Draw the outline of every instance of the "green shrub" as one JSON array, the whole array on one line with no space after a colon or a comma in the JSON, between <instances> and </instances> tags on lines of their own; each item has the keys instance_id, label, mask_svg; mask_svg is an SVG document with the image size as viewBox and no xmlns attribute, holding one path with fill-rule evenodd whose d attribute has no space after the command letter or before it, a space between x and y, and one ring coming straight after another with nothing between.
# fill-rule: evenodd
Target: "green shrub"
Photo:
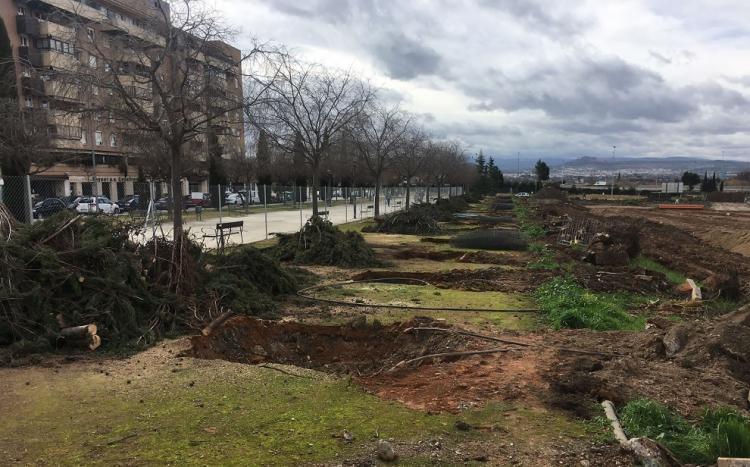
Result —
<instances>
[{"instance_id":1,"label":"green shrub","mask_svg":"<svg viewBox=\"0 0 750 467\"><path fill-rule=\"evenodd\" d=\"M620 417L626 433L631 437L648 437L662 443L674 453L682 462L698 464L712 464L719 456L736 457L750 457L750 424L746 418L733 409L727 407L706 410L700 423L692 425L672 409L649 399L637 399L628 403L621 412Z\"/></svg>"},{"instance_id":2,"label":"green shrub","mask_svg":"<svg viewBox=\"0 0 750 467\"><path fill-rule=\"evenodd\" d=\"M661 273L665 275L668 281L674 284L681 284L686 281L686 277L679 273L671 270L655 260L642 256L638 256L630 262L632 266L639 267L649 271Z\"/></svg>"},{"instance_id":3,"label":"green shrub","mask_svg":"<svg viewBox=\"0 0 750 467\"><path fill-rule=\"evenodd\" d=\"M628 313L627 309L636 303L636 298L623 294L595 293L588 290L576 283L573 279L565 277L557 277L543 284L536 291L534 295L544 318L555 328L588 328L598 330L636 330L643 329L645 319L641 317L636 317Z\"/></svg>"}]
</instances>

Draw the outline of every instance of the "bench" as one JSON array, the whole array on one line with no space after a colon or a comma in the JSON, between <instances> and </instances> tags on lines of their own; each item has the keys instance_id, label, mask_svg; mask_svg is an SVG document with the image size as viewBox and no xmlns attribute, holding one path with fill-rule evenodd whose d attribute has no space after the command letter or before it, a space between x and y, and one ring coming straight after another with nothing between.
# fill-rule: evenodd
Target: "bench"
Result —
<instances>
[{"instance_id":1,"label":"bench","mask_svg":"<svg viewBox=\"0 0 750 467\"><path fill-rule=\"evenodd\" d=\"M232 235L239 234L241 238L241 243L244 243L243 233L244 225L244 221L235 221L231 222L227 222L217 223L215 227L215 231L213 235L204 234L203 238L216 238L218 247L220 251L223 251L225 246L225 239Z\"/></svg>"}]
</instances>

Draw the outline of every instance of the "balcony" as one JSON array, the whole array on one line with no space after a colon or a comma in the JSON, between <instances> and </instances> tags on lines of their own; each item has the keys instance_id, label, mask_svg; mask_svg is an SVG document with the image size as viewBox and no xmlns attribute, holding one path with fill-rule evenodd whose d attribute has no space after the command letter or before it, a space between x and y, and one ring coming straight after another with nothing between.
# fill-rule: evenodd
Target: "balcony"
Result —
<instances>
[{"instance_id":1,"label":"balcony","mask_svg":"<svg viewBox=\"0 0 750 467\"><path fill-rule=\"evenodd\" d=\"M71 83L67 83L56 79L52 79L48 80L44 80L44 93L53 99L67 101L78 101L80 97L80 90L78 86Z\"/></svg>"},{"instance_id":2,"label":"balcony","mask_svg":"<svg viewBox=\"0 0 750 467\"><path fill-rule=\"evenodd\" d=\"M76 141L80 142L82 135L82 129L80 126L58 125L49 125L49 134L51 138Z\"/></svg>"},{"instance_id":3,"label":"balcony","mask_svg":"<svg viewBox=\"0 0 750 467\"><path fill-rule=\"evenodd\" d=\"M32 60L32 65L46 69L69 71L75 71L79 66L79 62L75 55L69 53L65 53L53 50L39 50L37 60Z\"/></svg>"},{"instance_id":4,"label":"balcony","mask_svg":"<svg viewBox=\"0 0 750 467\"><path fill-rule=\"evenodd\" d=\"M38 21L39 36L50 36L73 44L77 41L76 33L74 28L62 25L49 21Z\"/></svg>"},{"instance_id":5,"label":"balcony","mask_svg":"<svg viewBox=\"0 0 750 467\"><path fill-rule=\"evenodd\" d=\"M51 110L47 112L47 121L48 125L53 126L76 127L80 129L82 127L81 120L81 116L79 113L67 112L56 110ZM78 137L80 140L80 133Z\"/></svg>"},{"instance_id":6,"label":"balcony","mask_svg":"<svg viewBox=\"0 0 750 467\"><path fill-rule=\"evenodd\" d=\"M16 24L17 30L19 34L24 34L33 37L39 36L39 20L29 15L20 15L16 17Z\"/></svg>"}]
</instances>

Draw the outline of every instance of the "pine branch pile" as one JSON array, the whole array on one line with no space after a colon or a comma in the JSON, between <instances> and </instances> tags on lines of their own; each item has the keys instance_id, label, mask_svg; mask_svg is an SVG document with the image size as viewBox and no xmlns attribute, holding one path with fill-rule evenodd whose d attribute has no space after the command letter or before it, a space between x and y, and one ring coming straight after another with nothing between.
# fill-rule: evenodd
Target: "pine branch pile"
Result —
<instances>
[{"instance_id":1,"label":"pine branch pile","mask_svg":"<svg viewBox=\"0 0 750 467\"><path fill-rule=\"evenodd\" d=\"M442 230L438 223L434 218L432 210L426 205L418 205L407 211L398 211L375 219L376 224L366 226L362 231L371 232L401 234L426 235L438 234Z\"/></svg>"},{"instance_id":2,"label":"pine branch pile","mask_svg":"<svg viewBox=\"0 0 750 467\"><path fill-rule=\"evenodd\" d=\"M96 324L103 347L141 347L149 345L165 335L201 325L211 318L211 309L250 314L268 313L273 307L272 297L296 290L295 280L274 261L251 247L236 248L226 255L204 254L199 246L186 238L181 243L159 238L142 246L130 241L138 227L109 216L83 216L64 211L44 221L14 227L9 239L0 237L0 346L9 344L33 346L34 351L56 348L63 327Z\"/></svg>"},{"instance_id":3,"label":"pine branch pile","mask_svg":"<svg viewBox=\"0 0 750 467\"><path fill-rule=\"evenodd\" d=\"M375 257L373 250L366 243L362 235L357 232L344 232L335 227L332 223L317 216L313 216L298 233L279 235L279 242L275 250L276 257L283 261L289 261L299 264L306 264L327 265L345 267L360 267L375 266L379 264Z\"/></svg>"}]
</instances>

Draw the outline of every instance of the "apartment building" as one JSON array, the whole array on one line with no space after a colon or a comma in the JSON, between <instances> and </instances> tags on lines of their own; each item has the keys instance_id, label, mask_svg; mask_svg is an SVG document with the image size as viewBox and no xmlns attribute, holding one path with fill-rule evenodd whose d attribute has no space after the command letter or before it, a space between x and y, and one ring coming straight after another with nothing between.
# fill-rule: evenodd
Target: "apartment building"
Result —
<instances>
[{"instance_id":1,"label":"apartment building","mask_svg":"<svg viewBox=\"0 0 750 467\"><path fill-rule=\"evenodd\" d=\"M123 83L148 106L159 104L152 91L137 78L150 65L148 59L125 46L128 37L146 41L155 47L164 46L164 38L153 25L162 23L169 6L157 0L5 0L0 7L0 16L4 22L12 45L17 76L20 107L44 113L56 164L47 168L34 167L32 190L43 196L57 196L101 194L117 200L134 192L133 183L144 176L140 168L151 154L135 150L128 140L127 126L114 116L105 112L86 112L106 97L107 90L94 84L86 85L70 78L85 68L100 76L117 74L118 82ZM243 115L238 109L226 118L210 122L212 133L199 135L185 148L195 162L181 184L184 195L192 191L208 191L208 152L217 148L223 159L245 154ZM225 105L229 100L242 101L242 92L239 50L223 42L211 41L196 65L210 79L212 96L194 104L194 111L208 113L208 107Z\"/></svg>"}]
</instances>

